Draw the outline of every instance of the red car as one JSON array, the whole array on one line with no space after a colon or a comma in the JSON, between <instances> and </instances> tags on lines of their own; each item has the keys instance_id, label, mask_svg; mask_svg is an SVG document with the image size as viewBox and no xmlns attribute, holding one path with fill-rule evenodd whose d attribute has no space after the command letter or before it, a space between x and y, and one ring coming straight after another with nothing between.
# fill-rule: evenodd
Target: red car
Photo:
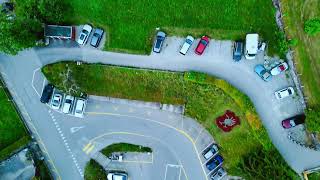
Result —
<instances>
[{"instance_id":1,"label":"red car","mask_svg":"<svg viewBox=\"0 0 320 180\"><path fill-rule=\"evenodd\" d=\"M299 114L301 115L297 115L293 117L283 120L282 123L283 128L288 129L296 126L300 124L303 124L305 122L305 118L306 118L304 114Z\"/></svg>"},{"instance_id":2,"label":"red car","mask_svg":"<svg viewBox=\"0 0 320 180\"><path fill-rule=\"evenodd\" d=\"M198 44L196 50L195 48L195 53L199 55L202 55L205 49L209 43L209 37L207 36L202 36L202 37Z\"/></svg>"}]
</instances>

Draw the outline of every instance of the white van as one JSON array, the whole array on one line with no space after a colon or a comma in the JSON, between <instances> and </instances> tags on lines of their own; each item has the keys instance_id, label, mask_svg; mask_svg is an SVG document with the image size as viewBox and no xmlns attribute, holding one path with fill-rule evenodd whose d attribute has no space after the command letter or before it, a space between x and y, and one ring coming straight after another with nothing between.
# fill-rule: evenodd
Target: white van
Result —
<instances>
[{"instance_id":1,"label":"white van","mask_svg":"<svg viewBox=\"0 0 320 180\"><path fill-rule=\"evenodd\" d=\"M181 48L180 53L180 54L185 55L188 51L192 44L194 40L195 39L191 36L189 34L186 38L184 43Z\"/></svg>"},{"instance_id":2,"label":"white van","mask_svg":"<svg viewBox=\"0 0 320 180\"><path fill-rule=\"evenodd\" d=\"M250 60L255 59L256 55L258 52L258 41L259 37L258 34L247 34L246 36L245 53L245 58Z\"/></svg>"}]
</instances>

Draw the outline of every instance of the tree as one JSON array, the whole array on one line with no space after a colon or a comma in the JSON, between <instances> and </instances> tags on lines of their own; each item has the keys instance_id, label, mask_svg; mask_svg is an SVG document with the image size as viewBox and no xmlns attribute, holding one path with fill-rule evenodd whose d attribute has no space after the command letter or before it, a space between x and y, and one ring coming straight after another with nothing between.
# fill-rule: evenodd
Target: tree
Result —
<instances>
[{"instance_id":1,"label":"tree","mask_svg":"<svg viewBox=\"0 0 320 180\"><path fill-rule=\"evenodd\" d=\"M319 33L320 31L320 18L313 18L315 19L310 19L305 22L304 27L304 31L309 35L313 36Z\"/></svg>"},{"instance_id":2,"label":"tree","mask_svg":"<svg viewBox=\"0 0 320 180\"><path fill-rule=\"evenodd\" d=\"M10 20L3 14L1 14L0 21L0 51L1 51L8 54L16 54L20 51L26 48L34 46L37 39L38 35L41 31L41 23L35 20L29 19L24 19L16 17L14 20Z\"/></svg>"},{"instance_id":3,"label":"tree","mask_svg":"<svg viewBox=\"0 0 320 180\"><path fill-rule=\"evenodd\" d=\"M60 23L65 21L65 16L63 12L68 12L70 8L67 7L69 7L65 0L40 0L38 6L39 13L41 17L41 20L46 23Z\"/></svg>"}]
</instances>

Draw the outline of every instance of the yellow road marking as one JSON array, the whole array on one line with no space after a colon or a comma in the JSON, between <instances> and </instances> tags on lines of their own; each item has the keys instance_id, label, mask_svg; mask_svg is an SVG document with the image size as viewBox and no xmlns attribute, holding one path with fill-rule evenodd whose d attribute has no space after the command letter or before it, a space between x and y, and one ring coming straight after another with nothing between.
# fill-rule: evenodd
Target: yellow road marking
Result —
<instances>
[{"instance_id":1,"label":"yellow road marking","mask_svg":"<svg viewBox=\"0 0 320 180\"><path fill-rule=\"evenodd\" d=\"M92 143L91 142L87 144L83 149L83 151L85 151L90 147Z\"/></svg>"},{"instance_id":2,"label":"yellow road marking","mask_svg":"<svg viewBox=\"0 0 320 180\"><path fill-rule=\"evenodd\" d=\"M89 150L88 148L87 151L85 151L87 155L88 154L94 149L95 145L91 145L93 146L90 146Z\"/></svg>"}]
</instances>

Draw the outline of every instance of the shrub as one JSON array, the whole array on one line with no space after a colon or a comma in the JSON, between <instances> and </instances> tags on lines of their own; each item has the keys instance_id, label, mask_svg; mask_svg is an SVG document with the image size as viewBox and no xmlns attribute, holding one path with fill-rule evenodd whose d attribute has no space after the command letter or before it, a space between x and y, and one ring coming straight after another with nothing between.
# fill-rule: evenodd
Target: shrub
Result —
<instances>
[{"instance_id":1,"label":"shrub","mask_svg":"<svg viewBox=\"0 0 320 180\"><path fill-rule=\"evenodd\" d=\"M106 172L105 171L102 166L95 161L96 160L91 159L86 165L85 169L84 178L86 180L106 180L107 178Z\"/></svg>"},{"instance_id":2,"label":"shrub","mask_svg":"<svg viewBox=\"0 0 320 180\"><path fill-rule=\"evenodd\" d=\"M275 148L271 148L270 150L266 150L263 148L259 148L254 151L252 151L245 156L239 166L239 169L244 172L245 172L248 177L247 179L254 179L265 180L274 179L277 177L283 179L289 179L293 180L295 179L299 179L295 172L291 170L291 169L286 163L279 153Z\"/></svg>"},{"instance_id":3,"label":"shrub","mask_svg":"<svg viewBox=\"0 0 320 180\"><path fill-rule=\"evenodd\" d=\"M281 58L285 57L285 55L287 52L289 48L289 44L284 33L285 32L279 31L278 30L275 34L275 35L277 38L279 49L279 53L281 54L279 54Z\"/></svg>"},{"instance_id":4,"label":"shrub","mask_svg":"<svg viewBox=\"0 0 320 180\"><path fill-rule=\"evenodd\" d=\"M318 107L313 107L309 108L305 111L306 117L306 123L307 129L311 131L320 132L320 106L316 106Z\"/></svg>"},{"instance_id":5,"label":"shrub","mask_svg":"<svg viewBox=\"0 0 320 180\"><path fill-rule=\"evenodd\" d=\"M320 31L320 18L313 18L315 19L310 19L305 22L304 27L304 31L309 35L313 36L319 33Z\"/></svg>"}]
</instances>

